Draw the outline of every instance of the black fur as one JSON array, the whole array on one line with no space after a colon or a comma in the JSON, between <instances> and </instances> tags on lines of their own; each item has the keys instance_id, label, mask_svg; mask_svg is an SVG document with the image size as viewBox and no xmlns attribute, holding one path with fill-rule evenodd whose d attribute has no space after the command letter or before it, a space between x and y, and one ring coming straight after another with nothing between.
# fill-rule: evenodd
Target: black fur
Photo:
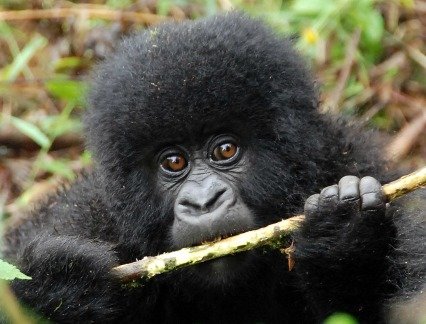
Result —
<instances>
[{"instance_id":1,"label":"black fur","mask_svg":"<svg viewBox=\"0 0 426 324\"><path fill-rule=\"evenodd\" d=\"M327 205L311 212L308 207L307 222L295 236L295 269L289 273L285 257L277 251L259 251L250 265L234 280L209 280L197 274L201 268L191 267L158 277L135 289L122 288L108 273L113 266L171 250L169 231L173 218L173 196L158 185L158 168L153 156L165 145L176 142L194 145L203 134L218 131L238 134L249 160L249 171L236 177L236 184L244 201L255 216L256 226L262 226L303 211L304 200L348 174L360 177L370 175L382 181L389 181L380 151L372 139L372 133L350 127L317 111L317 96L309 74L289 41L276 36L261 23L236 13L179 24L167 24L125 40L117 52L98 68L85 121L88 146L94 152L95 170L50 199L20 224L10 228L5 236L5 255L34 280L13 282L13 289L22 301L56 322L136 323L145 322L274 322L305 323L315 322L336 311L351 312L363 322L383 322L391 306L415 297L425 283L425 191L417 193L417 206L403 212L402 201L384 214L384 207L371 212L372 217L359 223L348 221L368 214L352 204L326 212Z\"/></svg>"}]
</instances>

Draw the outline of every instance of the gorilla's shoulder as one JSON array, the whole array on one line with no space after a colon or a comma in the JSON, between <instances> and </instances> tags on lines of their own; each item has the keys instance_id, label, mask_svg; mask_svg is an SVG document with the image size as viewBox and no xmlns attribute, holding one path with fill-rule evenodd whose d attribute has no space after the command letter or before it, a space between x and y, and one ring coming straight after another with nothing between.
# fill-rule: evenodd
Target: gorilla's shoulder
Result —
<instances>
[{"instance_id":1,"label":"gorilla's shoulder","mask_svg":"<svg viewBox=\"0 0 426 324\"><path fill-rule=\"evenodd\" d=\"M36 230L41 227L47 229L56 231L57 233L64 232L70 235L82 235L81 229L93 225L97 218L108 216L107 208L102 198L103 194L99 186L96 176L92 173L83 173L78 175L77 180L70 184L64 183L60 184L56 190L48 194L45 198L38 201L33 205L30 212L18 219L17 224L12 223L11 227L26 227L29 231Z\"/></svg>"}]
</instances>

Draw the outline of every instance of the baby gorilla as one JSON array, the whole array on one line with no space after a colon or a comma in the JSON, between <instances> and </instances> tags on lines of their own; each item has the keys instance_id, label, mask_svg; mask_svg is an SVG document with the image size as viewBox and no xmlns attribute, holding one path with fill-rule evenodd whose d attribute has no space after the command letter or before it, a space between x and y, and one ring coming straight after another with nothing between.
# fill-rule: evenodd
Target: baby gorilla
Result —
<instances>
[{"instance_id":1,"label":"baby gorilla","mask_svg":"<svg viewBox=\"0 0 426 324\"><path fill-rule=\"evenodd\" d=\"M260 22L233 13L196 21L163 25L125 40L117 52L98 67L89 101L91 106L84 119L87 140L95 161L94 169L68 188L51 197L30 216L7 230L3 254L33 278L28 281L14 281L11 286L21 301L55 322L137 323L212 322L314 323L337 311L350 312L362 322L380 323L405 300L415 300L424 283L425 265L424 190L387 208L379 181L389 181L378 149L367 133L318 113L316 92L308 72L288 41L276 36ZM290 272L285 257L276 249L262 248L171 272L132 288L122 286L109 272L116 265L264 226L302 212L306 214L306 222L293 238L295 267Z\"/></svg>"}]
</instances>

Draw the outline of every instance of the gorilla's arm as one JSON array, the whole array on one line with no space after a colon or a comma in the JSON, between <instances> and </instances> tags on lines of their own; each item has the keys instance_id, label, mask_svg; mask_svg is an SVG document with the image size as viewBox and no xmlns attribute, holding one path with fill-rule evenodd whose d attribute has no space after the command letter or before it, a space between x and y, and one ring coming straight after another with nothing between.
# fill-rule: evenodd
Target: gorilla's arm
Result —
<instances>
[{"instance_id":1,"label":"gorilla's arm","mask_svg":"<svg viewBox=\"0 0 426 324\"><path fill-rule=\"evenodd\" d=\"M24 304L34 307L48 318L63 323L71 320L92 321L107 321L113 318L116 312L119 287L112 279L108 271L113 266L117 264L117 260L107 244L97 243L91 240L62 235L58 236L43 235L32 240L25 249L19 252L20 266L23 271L32 277L32 280L16 280L11 284L14 291Z\"/></svg>"},{"instance_id":2,"label":"gorilla's arm","mask_svg":"<svg viewBox=\"0 0 426 324\"><path fill-rule=\"evenodd\" d=\"M105 228L101 220L102 212L97 201L97 209L91 208L90 200L94 199L95 189L88 190L91 186L90 181L86 180L76 184L69 190L65 190L53 197L39 209L38 213L22 220L19 226L13 226L7 232L4 239L6 248L3 252L6 258L18 266L23 272L32 277L32 280L15 280L12 284L13 290L24 304L32 307L49 318L59 322L78 321L100 321L104 322L114 317L118 307L117 300L124 300L117 298L121 288L109 272L112 267L118 264L118 259L113 249L113 245L105 241L108 237L99 235L98 230ZM74 199L79 196L79 200Z\"/></svg>"}]
</instances>

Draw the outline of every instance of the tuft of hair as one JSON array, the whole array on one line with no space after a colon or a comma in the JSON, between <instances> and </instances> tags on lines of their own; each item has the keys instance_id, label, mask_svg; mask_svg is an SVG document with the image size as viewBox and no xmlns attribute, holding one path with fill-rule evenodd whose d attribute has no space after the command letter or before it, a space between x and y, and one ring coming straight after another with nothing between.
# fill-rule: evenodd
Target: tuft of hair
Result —
<instances>
[{"instance_id":1,"label":"tuft of hair","mask_svg":"<svg viewBox=\"0 0 426 324\"><path fill-rule=\"evenodd\" d=\"M125 39L114 54L100 65L94 77L94 85L89 97L90 108L85 119L85 128L89 147L94 153L97 160L105 165L112 166L111 156L128 156L134 152L135 144L148 146L154 137L158 141L169 139L163 130L168 129L177 137L200 133L201 125L237 118L258 133L274 124L280 109L287 106L292 109L311 110L316 107L317 101L313 82L300 56L295 53L289 40L276 35L260 21L252 19L241 13L228 13L208 18L180 23L167 23ZM120 143L118 148L114 143Z\"/></svg>"}]
</instances>

